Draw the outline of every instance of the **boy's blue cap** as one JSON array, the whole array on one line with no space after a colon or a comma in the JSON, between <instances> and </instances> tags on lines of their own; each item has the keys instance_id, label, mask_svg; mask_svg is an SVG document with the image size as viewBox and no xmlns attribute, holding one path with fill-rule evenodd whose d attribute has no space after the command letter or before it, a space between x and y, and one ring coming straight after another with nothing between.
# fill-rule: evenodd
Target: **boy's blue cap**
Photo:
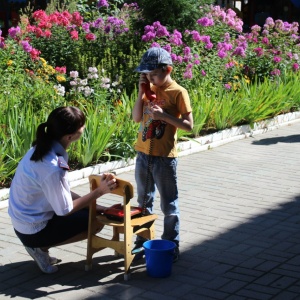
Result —
<instances>
[{"instance_id":1,"label":"boy's blue cap","mask_svg":"<svg viewBox=\"0 0 300 300\"><path fill-rule=\"evenodd\" d=\"M137 72L143 73L147 73L152 71L158 68L160 64L163 64L172 65L172 60L170 55L167 51L162 48L157 47L153 47L149 49L148 49L142 57L140 64L135 70Z\"/></svg>"}]
</instances>

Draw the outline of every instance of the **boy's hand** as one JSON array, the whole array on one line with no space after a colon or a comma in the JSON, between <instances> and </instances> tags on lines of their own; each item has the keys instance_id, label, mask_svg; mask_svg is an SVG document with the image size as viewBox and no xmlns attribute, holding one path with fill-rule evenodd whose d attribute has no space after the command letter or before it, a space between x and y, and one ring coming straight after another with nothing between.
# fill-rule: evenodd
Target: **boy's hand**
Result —
<instances>
[{"instance_id":1,"label":"boy's hand","mask_svg":"<svg viewBox=\"0 0 300 300\"><path fill-rule=\"evenodd\" d=\"M143 86L143 84L149 84L149 80L147 78L145 73L141 73L140 75L139 82L139 91L142 93L144 93Z\"/></svg>"},{"instance_id":2,"label":"boy's hand","mask_svg":"<svg viewBox=\"0 0 300 300\"><path fill-rule=\"evenodd\" d=\"M163 120L164 111L163 110L160 106L154 104L154 105L151 106L149 110L150 114L150 117L154 120Z\"/></svg>"}]
</instances>

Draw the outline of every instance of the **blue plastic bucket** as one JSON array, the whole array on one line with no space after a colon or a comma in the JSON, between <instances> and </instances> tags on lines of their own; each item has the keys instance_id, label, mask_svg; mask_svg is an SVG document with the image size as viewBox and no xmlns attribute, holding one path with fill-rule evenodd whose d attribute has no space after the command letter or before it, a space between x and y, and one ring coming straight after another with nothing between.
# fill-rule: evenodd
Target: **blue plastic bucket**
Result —
<instances>
[{"instance_id":1,"label":"blue plastic bucket","mask_svg":"<svg viewBox=\"0 0 300 300\"><path fill-rule=\"evenodd\" d=\"M174 242L166 240L150 240L143 243L143 246L145 250L146 266L147 274L151 277L157 277L161 278L170 276L172 270L174 250L176 246Z\"/></svg>"}]
</instances>

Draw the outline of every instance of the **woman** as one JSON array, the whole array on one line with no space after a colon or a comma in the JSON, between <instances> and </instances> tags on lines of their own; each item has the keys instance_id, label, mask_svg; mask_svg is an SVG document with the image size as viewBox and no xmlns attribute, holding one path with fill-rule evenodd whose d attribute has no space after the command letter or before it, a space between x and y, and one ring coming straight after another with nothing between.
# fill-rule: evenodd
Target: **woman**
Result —
<instances>
[{"instance_id":1,"label":"woman","mask_svg":"<svg viewBox=\"0 0 300 300\"><path fill-rule=\"evenodd\" d=\"M98 188L82 197L70 191L70 186L68 180L68 155L66 151L70 145L81 137L85 126L85 117L82 111L75 107L59 107L51 112L46 123L40 124L37 129L36 136L33 146L22 159L18 166L10 188L8 212L11 218L16 234L24 245L26 250L36 262L43 273L54 273L59 269L54 265L59 260L49 256L48 251L50 247L76 242L87 238L88 222L88 206L91 201L109 192L117 187L116 180L112 174L103 174L101 184ZM95 232L99 231L103 228L96 228Z\"/></svg>"}]
</instances>

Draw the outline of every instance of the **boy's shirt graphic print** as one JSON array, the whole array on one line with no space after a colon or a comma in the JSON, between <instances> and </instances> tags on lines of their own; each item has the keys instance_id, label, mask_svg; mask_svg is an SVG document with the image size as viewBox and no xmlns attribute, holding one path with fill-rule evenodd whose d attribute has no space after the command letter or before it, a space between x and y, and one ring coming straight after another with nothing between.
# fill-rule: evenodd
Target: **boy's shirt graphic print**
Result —
<instances>
[{"instance_id":1,"label":"boy's shirt graphic print","mask_svg":"<svg viewBox=\"0 0 300 300\"><path fill-rule=\"evenodd\" d=\"M155 139L160 139L164 134L167 123L163 121L159 120L154 120L149 117L150 111L149 113L149 109L150 105L157 105L163 108L165 101L163 100L156 100L149 102L144 111L144 118L148 115L148 119L145 123L145 124L142 135L142 141L144 141L144 142L148 139L157 138Z\"/></svg>"}]
</instances>

